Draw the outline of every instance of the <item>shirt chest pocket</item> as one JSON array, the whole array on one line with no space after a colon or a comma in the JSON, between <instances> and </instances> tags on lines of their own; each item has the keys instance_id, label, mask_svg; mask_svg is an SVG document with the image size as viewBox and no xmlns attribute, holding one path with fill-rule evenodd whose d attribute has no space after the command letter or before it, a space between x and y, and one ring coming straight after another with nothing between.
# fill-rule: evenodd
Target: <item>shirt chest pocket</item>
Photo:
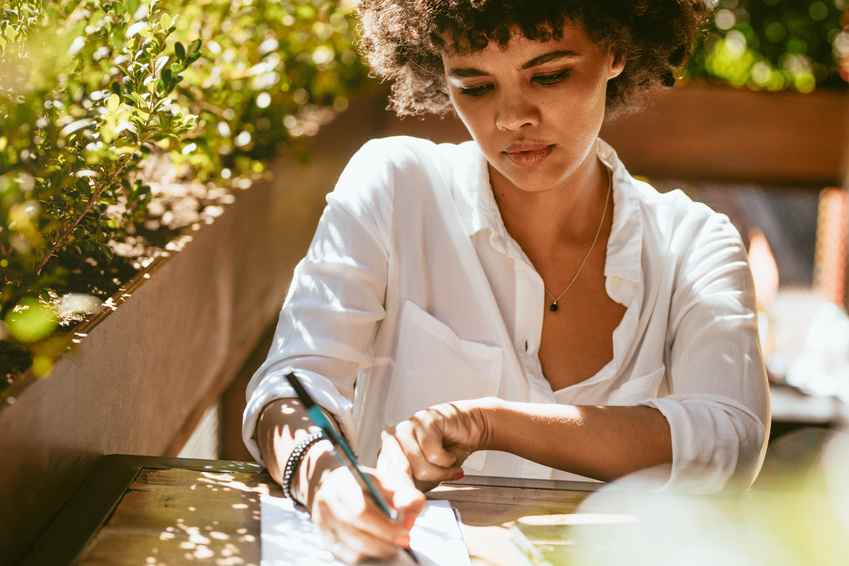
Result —
<instances>
[{"instance_id":1,"label":"shirt chest pocket","mask_svg":"<svg viewBox=\"0 0 849 566\"><path fill-rule=\"evenodd\" d=\"M459 338L453 330L408 300L403 309L400 334L392 378L388 391L385 412L386 425L393 426L420 410L442 403L497 395L501 376L503 353L501 348ZM463 467L477 470L482 469L486 452L477 452L468 459Z\"/></svg>"}]
</instances>

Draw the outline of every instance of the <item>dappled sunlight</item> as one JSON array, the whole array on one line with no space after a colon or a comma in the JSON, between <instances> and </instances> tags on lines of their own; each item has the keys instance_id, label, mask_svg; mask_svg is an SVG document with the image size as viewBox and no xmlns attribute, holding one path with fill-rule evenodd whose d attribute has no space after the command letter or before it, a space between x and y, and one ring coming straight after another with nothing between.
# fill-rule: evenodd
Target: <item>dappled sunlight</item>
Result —
<instances>
[{"instance_id":1,"label":"dappled sunlight","mask_svg":"<svg viewBox=\"0 0 849 566\"><path fill-rule=\"evenodd\" d=\"M182 250L187 244L193 240L192 236L187 234L176 238L170 241L165 245L165 249L169 251L178 252Z\"/></svg>"},{"instance_id":2,"label":"dappled sunlight","mask_svg":"<svg viewBox=\"0 0 849 566\"><path fill-rule=\"evenodd\" d=\"M301 340L312 350L316 350L316 344L314 339L306 324L299 320L293 321L293 325ZM282 337L277 337L276 339L278 348L282 349L285 345Z\"/></svg>"},{"instance_id":3,"label":"dappled sunlight","mask_svg":"<svg viewBox=\"0 0 849 566\"><path fill-rule=\"evenodd\" d=\"M248 533L246 529L241 529L233 536L221 531L205 529L189 525L182 519L178 519L176 527L168 527L160 535L159 540L166 543L176 544L180 551L184 551L181 557L190 562L195 560L208 562L214 558L213 564L225 566L255 564L254 560L247 560L242 555L242 548L245 543L255 543L258 539L254 534ZM147 564L157 564L157 558L154 554L146 558ZM189 508L191 512L196 508Z\"/></svg>"},{"instance_id":4,"label":"dappled sunlight","mask_svg":"<svg viewBox=\"0 0 849 566\"><path fill-rule=\"evenodd\" d=\"M80 564L124 564L119 557L144 557L143 565L170 566L198 563L226 566L258 566L260 562L260 496L267 495L280 496L280 488L267 474L257 474L257 467L245 464L245 471L216 472L199 469L144 469L130 487L108 522L100 531ZM215 468L211 461L209 469Z\"/></svg>"}]
</instances>

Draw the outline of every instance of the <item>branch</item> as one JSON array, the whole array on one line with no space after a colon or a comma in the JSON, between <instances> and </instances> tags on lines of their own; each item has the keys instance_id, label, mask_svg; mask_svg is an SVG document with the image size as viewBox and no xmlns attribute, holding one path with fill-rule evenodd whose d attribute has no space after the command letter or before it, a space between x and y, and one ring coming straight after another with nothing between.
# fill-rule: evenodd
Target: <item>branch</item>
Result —
<instances>
[{"instance_id":1,"label":"branch","mask_svg":"<svg viewBox=\"0 0 849 566\"><path fill-rule=\"evenodd\" d=\"M36 274L39 275L42 269L53 255L66 245L66 240L84 217L88 214L94 205L99 199L105 189L113 184L118 175L126 166L133 155L133 152L126 155L123 163L114 171L107 181L102 183L96 188L91 197L82 211L76 218L61 231L59 235L53 242L48 250L36 266Z\"/></svg>"}]
</instances>

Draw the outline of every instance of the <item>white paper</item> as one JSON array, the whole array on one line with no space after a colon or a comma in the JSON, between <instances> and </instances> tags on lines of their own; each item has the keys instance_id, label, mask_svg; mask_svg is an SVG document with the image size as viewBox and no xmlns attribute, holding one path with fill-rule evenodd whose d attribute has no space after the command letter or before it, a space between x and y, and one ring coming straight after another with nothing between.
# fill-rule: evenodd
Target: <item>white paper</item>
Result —
<instances>
[{"instance_id":1,"label":"white paper","mask_svg":"<svg viewBox=\"0 0 849 566\"><path fill-rule=\"evenodd\" d=\"M327 550L317 528L312 523L308 513L295 509L291 502L285 498L261 496L261 566L345 566ZM422 566L470 566L471 561L455 514L448 501L431 501L419 516L410 534L412 548ZM408 555L400 550L395 559L381 561L375 560L367 561L361 564L389 566L407 566L414 564Z\"/></svg>"}]
</instances>

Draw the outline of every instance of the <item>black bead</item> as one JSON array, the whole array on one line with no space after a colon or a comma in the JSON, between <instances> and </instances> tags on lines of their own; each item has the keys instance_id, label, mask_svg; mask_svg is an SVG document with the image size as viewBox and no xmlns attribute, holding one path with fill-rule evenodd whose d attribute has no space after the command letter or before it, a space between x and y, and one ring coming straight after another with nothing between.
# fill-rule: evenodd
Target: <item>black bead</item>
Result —
<instances>
[{"instance_id":1,"label":"black bead","mask_svg":"<svg viewBox=\"0 0 849 566\"><path fill-rule=\"evenodd\" d=\"M549 305L549 310L552 312L556 312L558 309L559 308L556 302L553 302L553 303Z\"/></svg>"}]
</instances>

